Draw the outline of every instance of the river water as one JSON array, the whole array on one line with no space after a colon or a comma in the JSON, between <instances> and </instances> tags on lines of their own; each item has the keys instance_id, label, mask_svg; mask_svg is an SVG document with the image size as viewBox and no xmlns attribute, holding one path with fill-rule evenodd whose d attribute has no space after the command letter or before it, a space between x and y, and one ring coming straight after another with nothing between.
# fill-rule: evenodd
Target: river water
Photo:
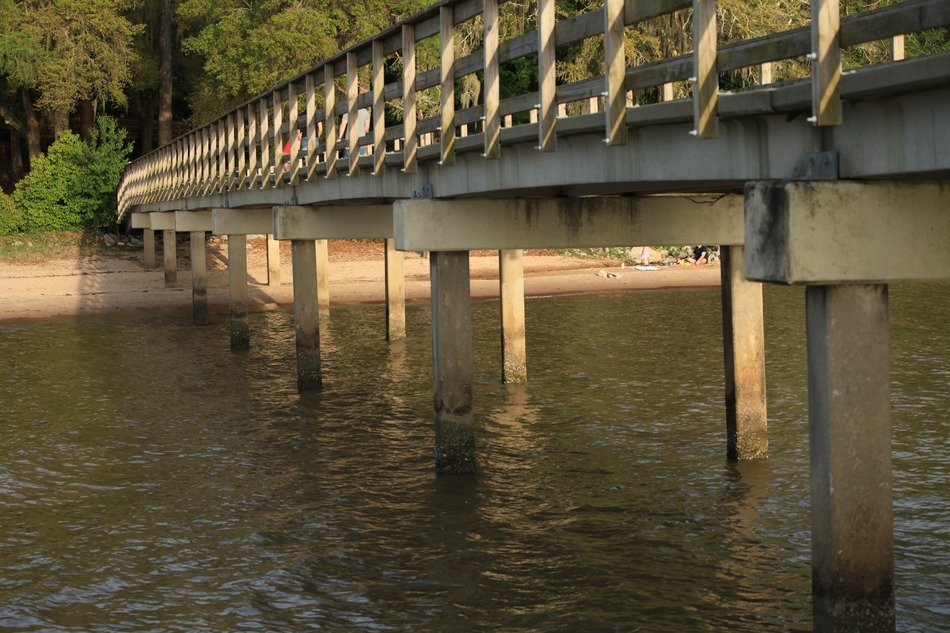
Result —
<instances>
[{"instance_id":1,"label":"river water","mask_svg":"<svg viewBox=\"0 0 950 633\"><path fill-rule=\"evenodd\" d=\"M724 458L721 329L718 291L659 291L624 295L539 298L527 300L529 380L525 388L499 384L498 302L473 302L478 476L434 476L428 307L408 307L409 340L391 346L384 341L382 305L335 308L323 337L325 389L320 393L296 393L291 314L276 312L251 315L252 351L229 353L226 317L218 314L209 327L192 327L181 314L92 318L0 325L0 631L290 631L315 629L385 631L803 631L811 630L807 422L803 291L768 287L765 296L771 459L733 465ZM950 459L947 434L950 398L950 287L896 286L891 289L896 584L899 630L940 630L950 621Z\"/></svg>"}]
</instances>

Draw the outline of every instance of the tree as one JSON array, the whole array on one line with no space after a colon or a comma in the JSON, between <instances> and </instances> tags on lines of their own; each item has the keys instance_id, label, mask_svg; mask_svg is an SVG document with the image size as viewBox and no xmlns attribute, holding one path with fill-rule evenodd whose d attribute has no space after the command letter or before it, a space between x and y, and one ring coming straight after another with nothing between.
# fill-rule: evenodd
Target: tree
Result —
<instances>
[{"instance_id":1,"label":"tree","mask_svg":"<svg viewBox=\"0 0 950 633\"><path fill-rule=\"evenodd\" d=\"M0 32L0 71L20 94L23 116L28 120L36 115L34 108L42 111L58 135L68 128L69 115L85 102L93 111L110 103L125 105L124 87L130 82L130 63L134 57L130 42L137 30L121 13L131 6L133 0L37 0L17 4L10 0L0 0L4 19ZM33 144L37 139L29 138L31 155L35 156ZM85 126L91 126L93 117L85 117ZM88 128L80 130L88 137Z\"/></svg>"}]
</instances>

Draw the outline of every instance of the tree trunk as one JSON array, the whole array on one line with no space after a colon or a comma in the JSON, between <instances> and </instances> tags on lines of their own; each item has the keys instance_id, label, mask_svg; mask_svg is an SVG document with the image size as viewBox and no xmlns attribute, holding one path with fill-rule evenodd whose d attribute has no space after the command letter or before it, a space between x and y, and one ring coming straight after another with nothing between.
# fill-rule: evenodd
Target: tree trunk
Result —
<instances>
[{"instance_id":1,"label":"tree trunk","mask_svg":"<svg viewBox=\"0 0 950 633\"><path fill-rule=\"evenodd\" d=\"M159 146L168 145L173 139L172 126L172 54L173 48L172 35L172 0L163 0L161 14L160 43L160 74L158 128Z\"/></svg>"},{"instance_id":2,"label":"tree trunk","mask_svg":"<svg viewBox=\"0 0 950 633\"><path fill-rule=\"evenodd\" d=\"M12 177L12 184L20 180L24 174L24 168L22 148L22 136L14 130L10 128L10 157Z\"/></svg>"},{"instance_id":3,"label":"tree trunk","mask_svg":"<svg viewBox=\"0 0 950 633\"><path fill-rule=\"evenodd\" d=\"M69 112L52 112L48 114L49 121L53 130L54 140L58 140L63 133L69 130Z\"/></svg>"},{"instance_id":4,"label":"tree trunk","mask_svg":"<svg viewBox=\"0 0 950 633\"><path fill-rule=\"evenodd\" d=\"M91 131L94 124L95 114L94 104L92 100L81 100L79 104L79 136L83 141L88 142L91 140Z\"/></svg>"},{"instance_id":5,"label":"tree trunk","mask_svg":"<svg viewBox=\"0 0 950 633\"><path fill-rule=\"evenodd\" d=\"M24 88L20 90L24 113L28 154L31 164L34 159L40 156L42 152L40 136L40 126L39 119L33 105L32 99L28 90Z\"/></svg>"},{"instance_id":6,"label":"tree trunk","mask_svg":"<svg viewBox=\"0 0 950 633\"><path fill-rule=\"evenodd\" d=\"M142 117L141 121L140 136L140 155L144 155L152 151L153 147L154 119L155 109L153 101L149 101L148 103L143 105L140 111Z\"/></svg>"}]
</instances>

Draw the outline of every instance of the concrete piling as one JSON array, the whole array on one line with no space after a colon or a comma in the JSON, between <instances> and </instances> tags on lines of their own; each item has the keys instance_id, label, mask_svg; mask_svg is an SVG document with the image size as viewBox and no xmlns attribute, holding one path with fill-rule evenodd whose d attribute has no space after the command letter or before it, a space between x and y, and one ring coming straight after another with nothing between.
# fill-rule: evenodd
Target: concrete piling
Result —
<instances>
[{"instance_id":1,"label":"concrete piling","mask_svg":"<svg viewBox=\"0 0 950 633\"><path fill-rule=\"evenodd\" d=\"M385 289L386 299L387 341L403 340L406 336L405 291L404 258L404 253L395 249L395 240L388 237L385 241Z\"/></svg>"},{"instance_id":2,"label":"concrete piling","mask_svg":"<svg viewBox=\"0 0 950 633\"><path fill-rule=\"evenodd\" d=\"M475 442L472 409L472 381L469 253L465 251L432 251L430 255L431 297L432 314L434 399L436 434L435 459L437 472L441 474L475 473Z\"/></svg>"},{"instance_id":3,"label":"concrete piling","mask_svg":"<svg viewBox=\"0 0 950 633\"><path fill-rule=\"evenodd\" d=\"M208 324L207 276L207 263L205 237L205 231L192 231L190 235L193 301L193 323L200 325Z\"/></svg>"},{"instance_id":4,"label":"concrete piling","mask_svg":"<svg viewBox=\"0 0 950 633\"><path fill-rule=\"evenodd\" d=\"M893 631L895 627L894 600L891 428L888 349L889 345L887 285L844 285L810 286L806 289L812 549L813 626L815 631Z\"/></svg>"},{"instance_id":5,"label":"concrete piling","mask_svg":"<svg viewBox=\"0 0 950 633\"><path fill-rule=\"evenodd\" d=\"M246 235L228 235L228 276L230 348L234 351L247 350L250 346L249 331L247 311L248 291L247 282L247 244Z\"/></svg>"},{"instance_id":6,"label":"concrete piling","mask_svg":"<svg viewBox=\"0 0 950 633\"><path fill-rule=\"evenodd\" d=\"M168 230L163 230L163 258L164 280L166 287L173 287L177 282L177 255L176 232L174 229Z\"/></svg>"},{"instance_id":7,"label":"concrete piling","mask_svg":"<svg viewBox=\"0 0 950 633\"><path fill-rule=\"evenodd\" d=\"M319 321L317 309L317 291L315 242L311 240L292 240L292 251L296 353L297 381L298 389L302 391L320 388L322 384L320 348Z\"/></svg>"},{"instance_id":8,"label":"concrete piling","mask_svg":"<svg viewBox=\"0 0 950 633\"><path fill-rule=\"evenodd\" d=\"M328 240L325 239L315 240L316 291L317 305L319 318L328 320L330 312L329 269Z\"/></svg>"},{"instance_id":9,"label":"concrete piling","mask_svg":"<svg viewBox=\"0 0 950 633\"><path fill-rule=\"evenodd\" d=\"M721 251L721 288L722 298L727 444L727 457L732 460L762 459L768 457L768 434L766 394L762 283L746 281L744 275L744 248L740 246L722 246Z\"/></svg>"},{"instance_id":10,"label":"concrete piling","mask_svg":"<svg viewBox=\"0 0 950 633\"><path fill-rule=\"evenodd\" d=\"M272 233L267 233L266 238L267 266L267 286L279 286L281 282L280 247L280 242L276 239Z\"/></svg>"},{"instance_id":11,"label":"concrete piling","mask_svg":"<svg viewBox=\"0 0 950 633\"><path fill-rule=\"evenodd\" d=\"M145 228L143 232L144 258L144 265L147 270L152 270L156 267L155 246L155 231L150 228Z\"/></svg>"},{"instance_id":12,"label":"concrete piling","mask_svg":"<svg viewBox=\"0 0 950 633\"><path fill-rule=\"evenodd\" d=\"M525 320L523 251L519 249L504 249L499 251L502 357L502 375L504 383L523 383L527 382Z\"/></svg>"}]
</instances>

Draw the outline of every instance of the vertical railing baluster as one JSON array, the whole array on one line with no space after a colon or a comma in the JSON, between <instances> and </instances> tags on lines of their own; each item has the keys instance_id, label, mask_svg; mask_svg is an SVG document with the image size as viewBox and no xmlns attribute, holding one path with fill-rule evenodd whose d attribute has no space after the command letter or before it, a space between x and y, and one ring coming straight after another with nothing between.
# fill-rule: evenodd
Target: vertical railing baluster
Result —
<instances>
[{"instance_id":1,"label":"vertical railing baluster","mask_svg":"<svg viewBox=\"0 0 950 633\"><path fill-rule=\"evenodd\" d=\"M359 129L359 121L357 100L359 95L358 68L357 54L354 50L346 54L347 78L347 95L348 121L346 131L349 155L348 164L348 176L356 176L359 172L359 143L363 130Z\"/></svg>"},{"instance_id":2,"label":"vertical railing baluster","mask_svg":"<svg viewBox=\"0 0 950 633\"><path fill-rule=\"evenodd\" d=\"M718 96L716 4L715 0L693 0L693 45L694 49L693 60L694 77L693 90L694 116L694 135L698 138L716 138L718 130L717 108Z\"/></svg>"},{"instance_id":3,"label":"vertical railing baluster","mask_svg":"<svg viewBox=\"0 0 950 633\"><path fill-rule=\"evenodd\" d=\"M842 121L841 102L839 90L841 75L841 56L839 38L840 21L839 0L811 0L812 22L811 29L812 45L812 117L808 120L818 126L839 125Z\"/></svg>"},{"instance_id":4,"label":"vertical railing baluster","mask_svg":"<svg viewBox=\"0 0 950 633\"><path fill-rule=\"evenodd\" d=\"M905 35L896 35L889 40L889 61L893 62L900 61L905 59Z\"/></svg>"},{"instance_id":5,"label":"vertical railing baluster","mask_svg":"<svg viewBox=\"0 0 950 633\"><path fill-rule=\"evenodd\" d=\"M454 8L450 6L441 6L440 11L440 44L441 54L440 59L441 87L441 165L455 165L455 81L454 64L455 60L454 43Z\"/></svg>"},{"instance_id":6,"label":"vertical railing baluster","mask_svg":"<svg viewBox=\"0 0 950 633\"><path fill-rule=\"evenodd\" d=\"M538 34L539 40L538 49L539 71L538 81L539 89L539 149L544 152L552 152L556 150L556 125L557 117L555 65L556 61L555 36L555 0L538 0Z\"/></svg>"},{"instance_id":7,"label":"vertical railing baluster","mask_svg":"<svg viewBox=\"0 0 950 633\"><path fill-rule=\"evenodd\" d=\"M606 79L605 109L606 131L605 141L610 145L625 145L627 140L625 84L624 17L624 0L606 0L604 9L605 13L605 36L604 43L605 49Z\"/></svg>"},{"instance_id":8,"label":"vertical railing baluster","mask_svg":"<svg viewBox=\"0 0 950 633\"><path fill-rule=\"evenodd\" d=\"M484 129L484 154L486 158L495 159L500 157L500 88L499 65L499 23L498 0L484 0L483 14L484 28L484 114L485 118Z\"/></svg>"},{"instance_id":9,"label":"vertical railing baluster","mask_svg":"<svg viewBox=\"0 0 950 633\"><path fill-rule=\"evenodd\" d=\"M335 73L333 61L324 66L325 80L324 90L325 98L325 123L324 128L326 136L326 179L332 179L336 177L338 154L338 131L336 113L336 94Z\"/></svg>"},{"instance_id":10,"label":"vertical railing baluster","mask_svg":"<svg viewBox=\"0 0 950 633\"><path fill-rule=\"evenodd\" d=\"M404 109L403 124L403 135L404 143L403 152L404 160L403 172L414 174L417 170L417 154L418 142L416 134L417 118L416 91L416 51L415 26L411 24L405 24L402 29L403 67L403 105Z\"/></svg>"},{"instance_id":11,"label":"vertical railing baluster","mask_svg":"<svg viewBox=\"0 0 950 633\"><path fill-rule=\"evenodd\" d=\"M373 145L374 166L373 173L377 176L385 175L386 147L385 136L386 132L385 117L385 74L383 41L377 40L372 43L373 73L373 132L374 136Z\"/></svg>"},{"instance_id":12,"label":"vertical railing baluster","mask_svg":"<svg viewBox=\"0 0 950 633\"><path fill-rule=\"evenodd\" d=\"M318 139L316 121L316 94L315 79L313 73L308 73L305 79L306 103L306 133L308 141L306 159L306 179L311 179L316 168Z\"/></svg>"}]
</instances>

